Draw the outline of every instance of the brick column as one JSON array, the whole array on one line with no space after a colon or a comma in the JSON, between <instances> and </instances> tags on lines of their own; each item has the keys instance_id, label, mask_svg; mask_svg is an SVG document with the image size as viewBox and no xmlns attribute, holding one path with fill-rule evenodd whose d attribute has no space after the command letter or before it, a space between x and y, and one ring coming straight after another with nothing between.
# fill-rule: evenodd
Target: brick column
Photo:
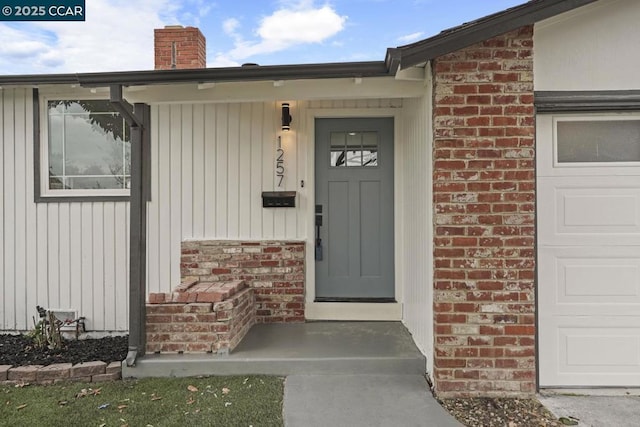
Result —
<instances>
[{"instance_id":1,"label":"brick column","mask_svg":"<svg viewBox=\"0 0 640 427\"><path fill-rule=\"evenodd\" d=\"M534 281L535 255L534 214L535 192L533 78L533 27L524 27L518 30L439 58L434 63L434 198L435 220L434 240L435 386L439 396L474 396L525 395L535 392L535 350Z\"/></svg>"}]
</instances>

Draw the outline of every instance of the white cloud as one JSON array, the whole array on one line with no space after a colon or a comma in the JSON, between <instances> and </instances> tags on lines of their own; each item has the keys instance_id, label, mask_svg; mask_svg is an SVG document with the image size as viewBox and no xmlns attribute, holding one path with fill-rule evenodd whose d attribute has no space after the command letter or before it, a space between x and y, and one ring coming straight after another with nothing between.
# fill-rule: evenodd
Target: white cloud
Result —
<instances>
[{"instance_id":1,"label":"white cloud","mask_svg":"<svg viewBox=\"0 0 640 427\"><path fill-rule=\"evenodd\" d=\"M240 21L234 18L228 18L230 19L226 19L223 23L223 29L225 33L231 36L235 36L236 35L236 31L240 26Z\"/></svg>"},{"instance_id":2,"label":"white cloud","mask_svg":"<svg viewBox=\"0 0 640 427\"><path fill-rule=\"evenodd\" d=\"M227 20L223 25L223 30L234 39L234 48L225 53L218 53L210 65L215 66L228 66L256 55L272 53L303 44L320 43L342 31L348 18L340 15L330 6L315 7L313 0L301 0L296 5L283 5L271 15L262 18L256 32L258 40L246 40L236 32L241 23L234 19Z\"/></svg>"},{"instance_id":3,"label":"white cloud","mask_svg":"<svg viewBox=\"0 0 640 427\"><path fill-rule=\"evenodd\" d=\"M0 24L0 74L64 73L148 69L153 68L153 29L169 24L179 23L181 19L189 19L189 15L180 15L182 5L189 3L190 5L204 3L200 0L93 0L86 3L86 22L26 22L7 24ZM207 13L206 5L199 8L199 13Z\"/></svg>"},{"instance_id":4,"label":"white cloud","mask_svg":"<svg viewBox=\"0 0 640 427\"><path fill-rule=\"evenodd\" d=\"M39 37L36 33L29 39L24 39L22 31L7 26L5 30L0 26L0 58L6 58L9 60L14 60L22 58L27 58L39 55L45 53L48 48L46 41L43 37Z\"/></svg>"},{"instance_id":5,"label":"white cloud","mask_svg":"<svg viewBox=\"0 0 640 427\"><path fill-rule=\"evenodd\" d=\"M240 66L241 63L230 58L226 54L222 53L216 53L213 60L208 60L207 66L212 67L231 67Z\"/></svg>"},{"instance_id":6,"label":"white cloud","mask_svg":"<svg viewBox=\"0 0 640 427\"><path fill-rule=\"evenodd\" d=\"M153 69L153 29L170 24L198 25L215 8L220 11L220 4L207 0L92 0L86 3L86 22L32 22L0 23L0 74L71 73ZM210 54L209 66L234 66L250 61L253 56L278 52L305 44L322 43L343 30L348 18L327 4L316 6L313 0L295 0L292 5L290 1L277 3L277 10L250 24L235 18L230 18L222 23L222 29L232 42L232 46Z\"/></svg>"},{"instance_id":7,"label":"white cloud","mask_svg":"<svg viewBox=\"0 0 640 427\"><path fill-rule=\"evenodd\" d=\"M330 6L326 5L318 9L311 8L291 11L282 9L267 17L262 20L258 33L264 41L270 41L276 43L288 44L293 43L313 43L320 42L334 35L342 30L347 18L339 15Z\"/></svg>"},{"instance_id":8,"label":"white cloud","mask_svg":"<svg viewBox=\"0 0 640 427\"><path fill-rule=\"evenodd\" d=\"M424 36L424 32L417 32L406 35L397 38L398 41L404 43L410 43L418 40Z\"/></svg>"}]
</instances>

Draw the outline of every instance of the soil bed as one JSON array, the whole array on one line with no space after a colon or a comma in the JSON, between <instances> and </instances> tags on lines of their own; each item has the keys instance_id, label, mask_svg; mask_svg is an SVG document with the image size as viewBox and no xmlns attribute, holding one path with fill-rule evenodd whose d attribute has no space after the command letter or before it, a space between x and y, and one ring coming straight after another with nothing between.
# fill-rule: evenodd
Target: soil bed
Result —
<instances>
[{"instance_id":1,"label":"soil bed","mask_svg":"<svg viewBox=\"0 0 640 427\"><path fill-rule=\"evenodd\" d=\"M108 363L125 360L128 347L128 336L107 337L98 339L64 340L62 349L58 350L40 349L35 347L33 342L28 336L19 335L0 334L0 365L24 366L29 365L48 365L56 363L71 363L75 364L84 362L101 361Z\"/></svg>"},{"instance_id":2,"label":"soil bed","mask_svg":"<svg viewBox=\"0 0 640 427\"><path fill-rule=\"evenodd\" d=\"M439 399L440 404L460 422L467 427L526 427L535 426L554 427L563 426L540 402L535 399L491 398L461 398L457 399Z\"/></svg>"}]
</instances>

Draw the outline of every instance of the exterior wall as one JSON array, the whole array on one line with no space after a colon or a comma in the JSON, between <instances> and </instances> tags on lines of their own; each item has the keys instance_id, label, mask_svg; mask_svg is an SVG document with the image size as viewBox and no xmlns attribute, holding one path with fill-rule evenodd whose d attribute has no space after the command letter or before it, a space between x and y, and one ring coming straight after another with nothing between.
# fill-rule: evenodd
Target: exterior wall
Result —
<instances>
[{"instance_id":1,"label":"exterior wall","mask_svg":"<svg viewBox=\"0 0 640 427\"><path fill-rule=\"evenodd\" d=\"M0 300L0 330L26 330L33 327L32 317L36 315L36 304L49 308L76 309L79 316L85 316L88 330L125 331L128 327L128 202L34 203L33 122L32 89L0 89L0 163L2 167L0 178L2 193L0 205L0 278L2 293Z\"/></svg>"},{"instance_id":2,"label":"exterior wall","mask_svg":"<svg viewBox=\"0 0 640 427\"><path fill-rule=\"evenodd\" d=\"M292 130L286 133L279 131L281 102L248 103L170 104L152 106L152 198L148 205L148 237L147 292L168 292L180 282L180 247L184 240L226 240L249 241L272 240L307 240L309 221L313 219L312 203L313 186L309 184L308 151L313 141L306 118L308 108L338 110L342 108L376 109L402 106L402 101L394 99L370 99L366 100L338 100L291 102ZM261 191L297 191L296 208L262 209ZM282 136L282 146L285 151L284 159L285 175L281 188L276 185L276 153L278 136Z\"/></svg>"},{"instance_id":3,"label":"exterior wall","mask_svg":"<svg viewBox=\"0 0 640 427\"><path fill-rule=\"evenodd\" d=\"M534 211L535 205L533 70L533 28L527 27L436 59L434 67L434 193L435 225L434 238L435 384L438 395L514 395L535 393L535 368Z\"/></svg>"},{"instance_id":4,"label":"exterior wall","mask_svg":"<svg viewBox=\"0 0 640 427\"><path fill-rule=\"evenodd\" d=\"M148 292L168 292L180 282L180 242L187 240L276 240L299 239L305 237L306 189L298 187L298 177L304 178L306 164L302 160L305 146L298 142L296 130L282 136L282 145L285 150L285 177L281 187L277 187L275 169L280 104L275 102L265 103L160 105L152 107L152 197L148 207ZM262 209L261 191L294 190L299 191L296 208ZM291 108L296 121L297 109Z\"/></svg>"},{"instance_id":5,"label":"exterior wall","mask_svg":"<svg viewBox=\"0 0 640 427\"><path fill-rule=\"evenodd\" d=\"M304 321L305 245L303 241L187 241L182 244L181 270L183 278L195 278L200 282L219 282L242 281L252 289L255 296L256 321L259 323L296 322Z\"/></svg>"},{"instance_id":6,"label":"exterior wall","mask_svg":"<svg viewBox=\"0 0 640 427\"><path fill-rule=\"evenodd\" d=\"M433 372L433 309L432 264L430 258L433 234L431 208L431 190L432 184L431 171L428 166L432 164L431 153L431 78L426 81L425 97L405 100L404 106L405 112L402 123L402 143L400 147L400 176L401 200L397 203L403 206L401 224L400 264L396 267L400 274L404 297L403 314L403 322L412 335L415 342L427 359L427 372Z\"/></svg>"},{"instance_id":7,"label":"exterior wall","mask_svg":"<svg viewBox=\"0 0 640 427\"><path fill-rule=\"evenodd\" d=\"M308 199L313 192L309 185L300 186L300 180L309 180L307 149L312 140L305 123L306 109L375 108L401 107L403 101L395 99L292 102L293 130L282 137L286 172L282 187L277 187L275 173L276 143L279 134L280 102L152 105L152 199L149 203L147 292L168 292L180 282L180 246L182 241L197 239L242 240L305 240L311 214ZM0 271L2 294L0 301L0 330L26 330L31 328L36 305L52 308L73 309L86 318L88 331L126 331L128 327L128 240L129 202L90 202L34 203L33 122L32 89L0 89L0 151L2 195L0 199ZM298 190L296 209L262 209L261 192L270 190Z\"/></svg>"},{"instance_id":8,"label":"exterior wall","mask_svg":"<svg viewBox=\"0 0 640 427\"><path fill-rule=\"evenodd\" d=\"M595 3L541 22L535 25L535 54L534 65L535 87L536 91L569 90L640 90L640 56L634 54L637 48L637 24L640 20L640 2L633 0L601 0Z\"/></svg>"}]
</instances>

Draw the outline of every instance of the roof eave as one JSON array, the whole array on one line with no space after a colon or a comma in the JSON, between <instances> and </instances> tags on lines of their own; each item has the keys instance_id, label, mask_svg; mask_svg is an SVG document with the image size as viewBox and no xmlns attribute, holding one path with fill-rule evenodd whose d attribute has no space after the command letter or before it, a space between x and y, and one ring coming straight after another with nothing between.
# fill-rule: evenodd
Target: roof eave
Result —
<instances>
[{"instance_id":1,"label":"roof eave","mask_svg":"<svg viewBox=\"0 0 640 427\"><path fill-rule=\"evenodd\" d=\"M96 87L117 84L125 86L189 83L229 82L252 81L323 79L358 77L378 77L389 76L389 70L384 61L336 63L268 66L253 66L195 69L130 71L71 74L17 75L13 76L0 76L0 86L19 85L72 84L77 84L84 87Z\"/></svg>"},{"instance_id":2,"label":"roof eave","mask_svg":"<svg viewBox=\"0 0 640 427\"><path fill-rule=\"evenodd\" d=\"M0 75L0 87L5 86L26 86L42 84L78 84L77 74L34 74L32 75Z\"/></svg>"},{"instance_id":3,"label":"roof eave","mask_svg":"<svg viewBox=\"0 0 640 427\"><path fill-rule=\"evenodd\" d=\"M516 29L557 15L591 3L598 0L532 0L532 1L480 19L476 21L446 30L435 36L409 45L398 47L401 57L400 68L404 69L433 59Z\"/></svg>"}]
</instances>

